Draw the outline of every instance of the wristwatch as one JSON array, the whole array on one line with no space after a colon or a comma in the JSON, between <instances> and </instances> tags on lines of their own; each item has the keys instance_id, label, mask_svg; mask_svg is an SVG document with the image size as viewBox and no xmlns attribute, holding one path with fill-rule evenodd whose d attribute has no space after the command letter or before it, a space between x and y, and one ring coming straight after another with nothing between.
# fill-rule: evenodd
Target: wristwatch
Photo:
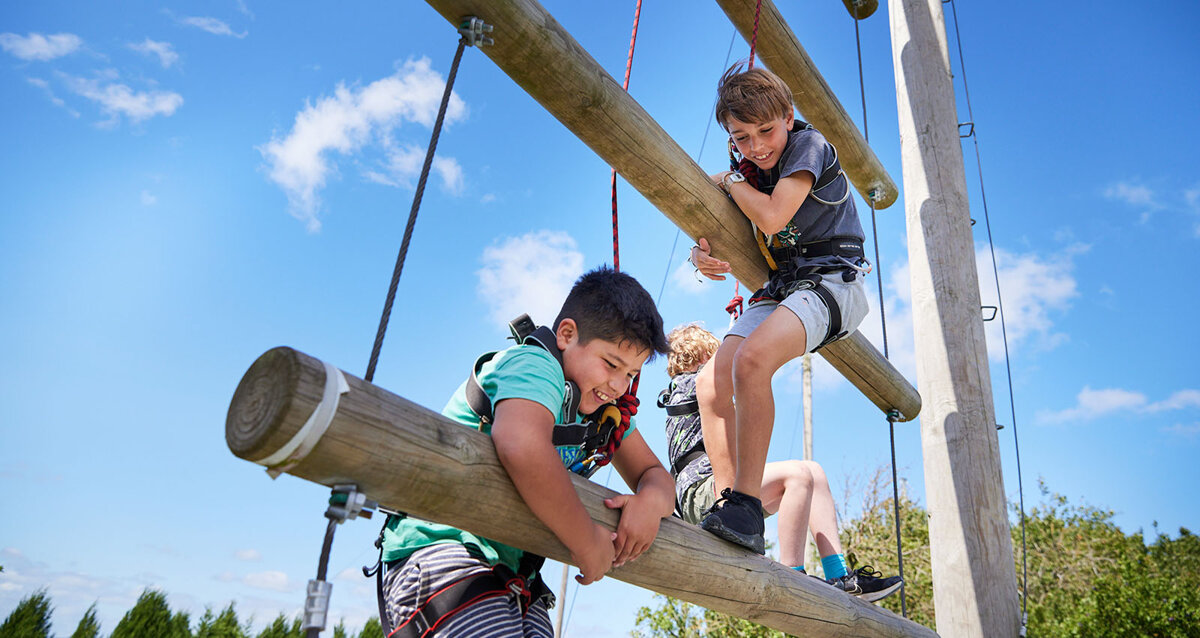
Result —
<instances>
[{"instance_id":1,"label":"wristwatch","mask_svg":"<svg viewBox=\"0 0 1200 638\"><path fill-rule=\"evenodd\" d=\"M737 171L731 171L725 175L720 184L722 189L728 194L733 183L745 182L745 178L744 175Z\"/></svg>"}]
</instances>

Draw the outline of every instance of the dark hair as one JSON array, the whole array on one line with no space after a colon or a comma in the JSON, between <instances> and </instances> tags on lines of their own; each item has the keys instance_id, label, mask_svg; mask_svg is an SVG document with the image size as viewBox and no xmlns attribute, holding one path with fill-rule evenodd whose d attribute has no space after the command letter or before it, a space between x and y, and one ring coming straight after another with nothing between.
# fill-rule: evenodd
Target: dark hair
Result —
<instances>
[{"instance_id":1,"label":"dark hair","mask_svg":"<svg viewBox=\"0 0 1200 638\"><path fill-rule=\"evenodd\" d=\"M554 322L554 330L566 318L573 319L578 327L581 344L599 338L619 344L629 342L651 351L648 361L658 354L667 354L669 348L663 329L663 322L649 293L632 277L604 265L583 275L575 282Z\"/></svg>"},{"instance_id":2,"label":"dark hair","mask_svg":"<svg viewBox=\"0 0 1200 638\"><path fill-rule=\"evenodd\" d=\"M719 124L727 130L729 117L750 124L758 124L777 118L785 118L792 113L794 108L792 93L785 83L776 75L760 67L743 71L742 63L738 62L729 68L722 76L718 84L718 97L715 115Z\"/></svg>"}]
</instances>

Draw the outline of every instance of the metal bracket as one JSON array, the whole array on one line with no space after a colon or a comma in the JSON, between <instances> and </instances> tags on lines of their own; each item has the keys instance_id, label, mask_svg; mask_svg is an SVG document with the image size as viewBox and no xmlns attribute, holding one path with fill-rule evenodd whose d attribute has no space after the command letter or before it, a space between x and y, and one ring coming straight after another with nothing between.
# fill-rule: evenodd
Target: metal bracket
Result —
<instances>
[{"instance_id":1,"label":"metal bracket","mask_svg":"<svg viewBox=\"0 0 1200 638\"><path fill-rule=\"evenodd\" d=\"M483 20L473 16L469 16L464 18L459 27L458 30L467 46L486 46L494 44L494 40L484 35L486 33L491 33L494 29L493 25L486 24Z\"/></svg>"},{"instance_id":2,"label":"metal bracket","mask_svg":"<svg viewBox=\"0 0 1200 638\"><path fill-rule=\"evenodd\" d=\"M981 311L991 310L991 314L987 316L984 316L983 321L987 322L991 321L995 319L997 314L998 308L997 306L981 306Z\"/></svg>"},{"instance_id":3,"label":"metal bracket","mask_svg":"<svg viewBox=\"0 0 1200 638\"><path fill-rule=\"evenodd\" d=\"M960 138L966 138L974 136L974 126L975 126L973 122L962 122L958 124L959 134ZM963 127L967 127L967 132L963 134Z\"/></svg>"},{"instance_id":4,"label":"metal bracket","mask_svg":"<svg viewBox=\"0 0 1200 638\"><path fill-rule=\"evenodd\" d=\"M369 520L378 504L374 501L367 499L365 494L357 491L357 486L353 484L342 484L334 486L329 501L329 506L325 513L325 517L338 523L353 519L361 516Z\"/></svg>"}]
</instances>

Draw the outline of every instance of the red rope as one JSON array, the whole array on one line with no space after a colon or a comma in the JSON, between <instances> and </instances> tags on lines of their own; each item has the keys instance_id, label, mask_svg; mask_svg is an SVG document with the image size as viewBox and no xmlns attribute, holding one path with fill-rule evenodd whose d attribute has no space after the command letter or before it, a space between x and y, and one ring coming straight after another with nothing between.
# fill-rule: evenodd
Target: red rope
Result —
<instances>
[{"instance_id":1,"label":"red rope","mask_svg":"<svg viewBox=\"0 0 1200 638\"><path fill-rule=\"evenodd\" d=\"M732 320L737 320L743 311L743 298L740 294L740 282L735 279L735 295L727 305L725 309L731 316Z\"/></svg>"},{"instance_id":2,"label":"red rope","mask_svg":"<svg viewBox=\"0 0 1200 638\"><path fill-rule=\"evenodd\" d=\"M761 0L757 0L756 5L756 9L751 44L748 69L753 69L754 65L758 27L761 8Z\"/></svg>"},{"instance_id":3,"label":"red rope","mask_svg":"<svg viewBox=\"0 0 1200 638\"><path fill-rule=\"evenodd\" d=\"M617 173L614 167L611 172L611 185L613 244L614 270L619 271L619 235L617 193ZM640 18L641 0L637 0L634 19L623 84L623 90L628 91L638 28Z\"/></svg>"}]
</instances>

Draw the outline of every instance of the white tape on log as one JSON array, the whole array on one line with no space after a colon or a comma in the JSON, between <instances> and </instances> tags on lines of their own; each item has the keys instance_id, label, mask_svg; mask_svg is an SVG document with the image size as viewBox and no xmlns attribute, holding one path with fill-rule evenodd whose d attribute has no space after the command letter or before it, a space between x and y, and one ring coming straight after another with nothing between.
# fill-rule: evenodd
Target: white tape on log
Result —
<instances>
[{"instance_id":1,"label":"white tape on log","mask_svg":"<svg viewBox=\"0 0 1200 638\"><path fill-rule=\"evenodd\" d=\"M323 361L326 378L322 398L306 422L289 441L273 454L255 462L266 467L269 475L274 478L290 469L306 457L326 431L336 413L341 394L348 392L349 387L342 372L336 367Z\"/></svg>"}]
</instances>

